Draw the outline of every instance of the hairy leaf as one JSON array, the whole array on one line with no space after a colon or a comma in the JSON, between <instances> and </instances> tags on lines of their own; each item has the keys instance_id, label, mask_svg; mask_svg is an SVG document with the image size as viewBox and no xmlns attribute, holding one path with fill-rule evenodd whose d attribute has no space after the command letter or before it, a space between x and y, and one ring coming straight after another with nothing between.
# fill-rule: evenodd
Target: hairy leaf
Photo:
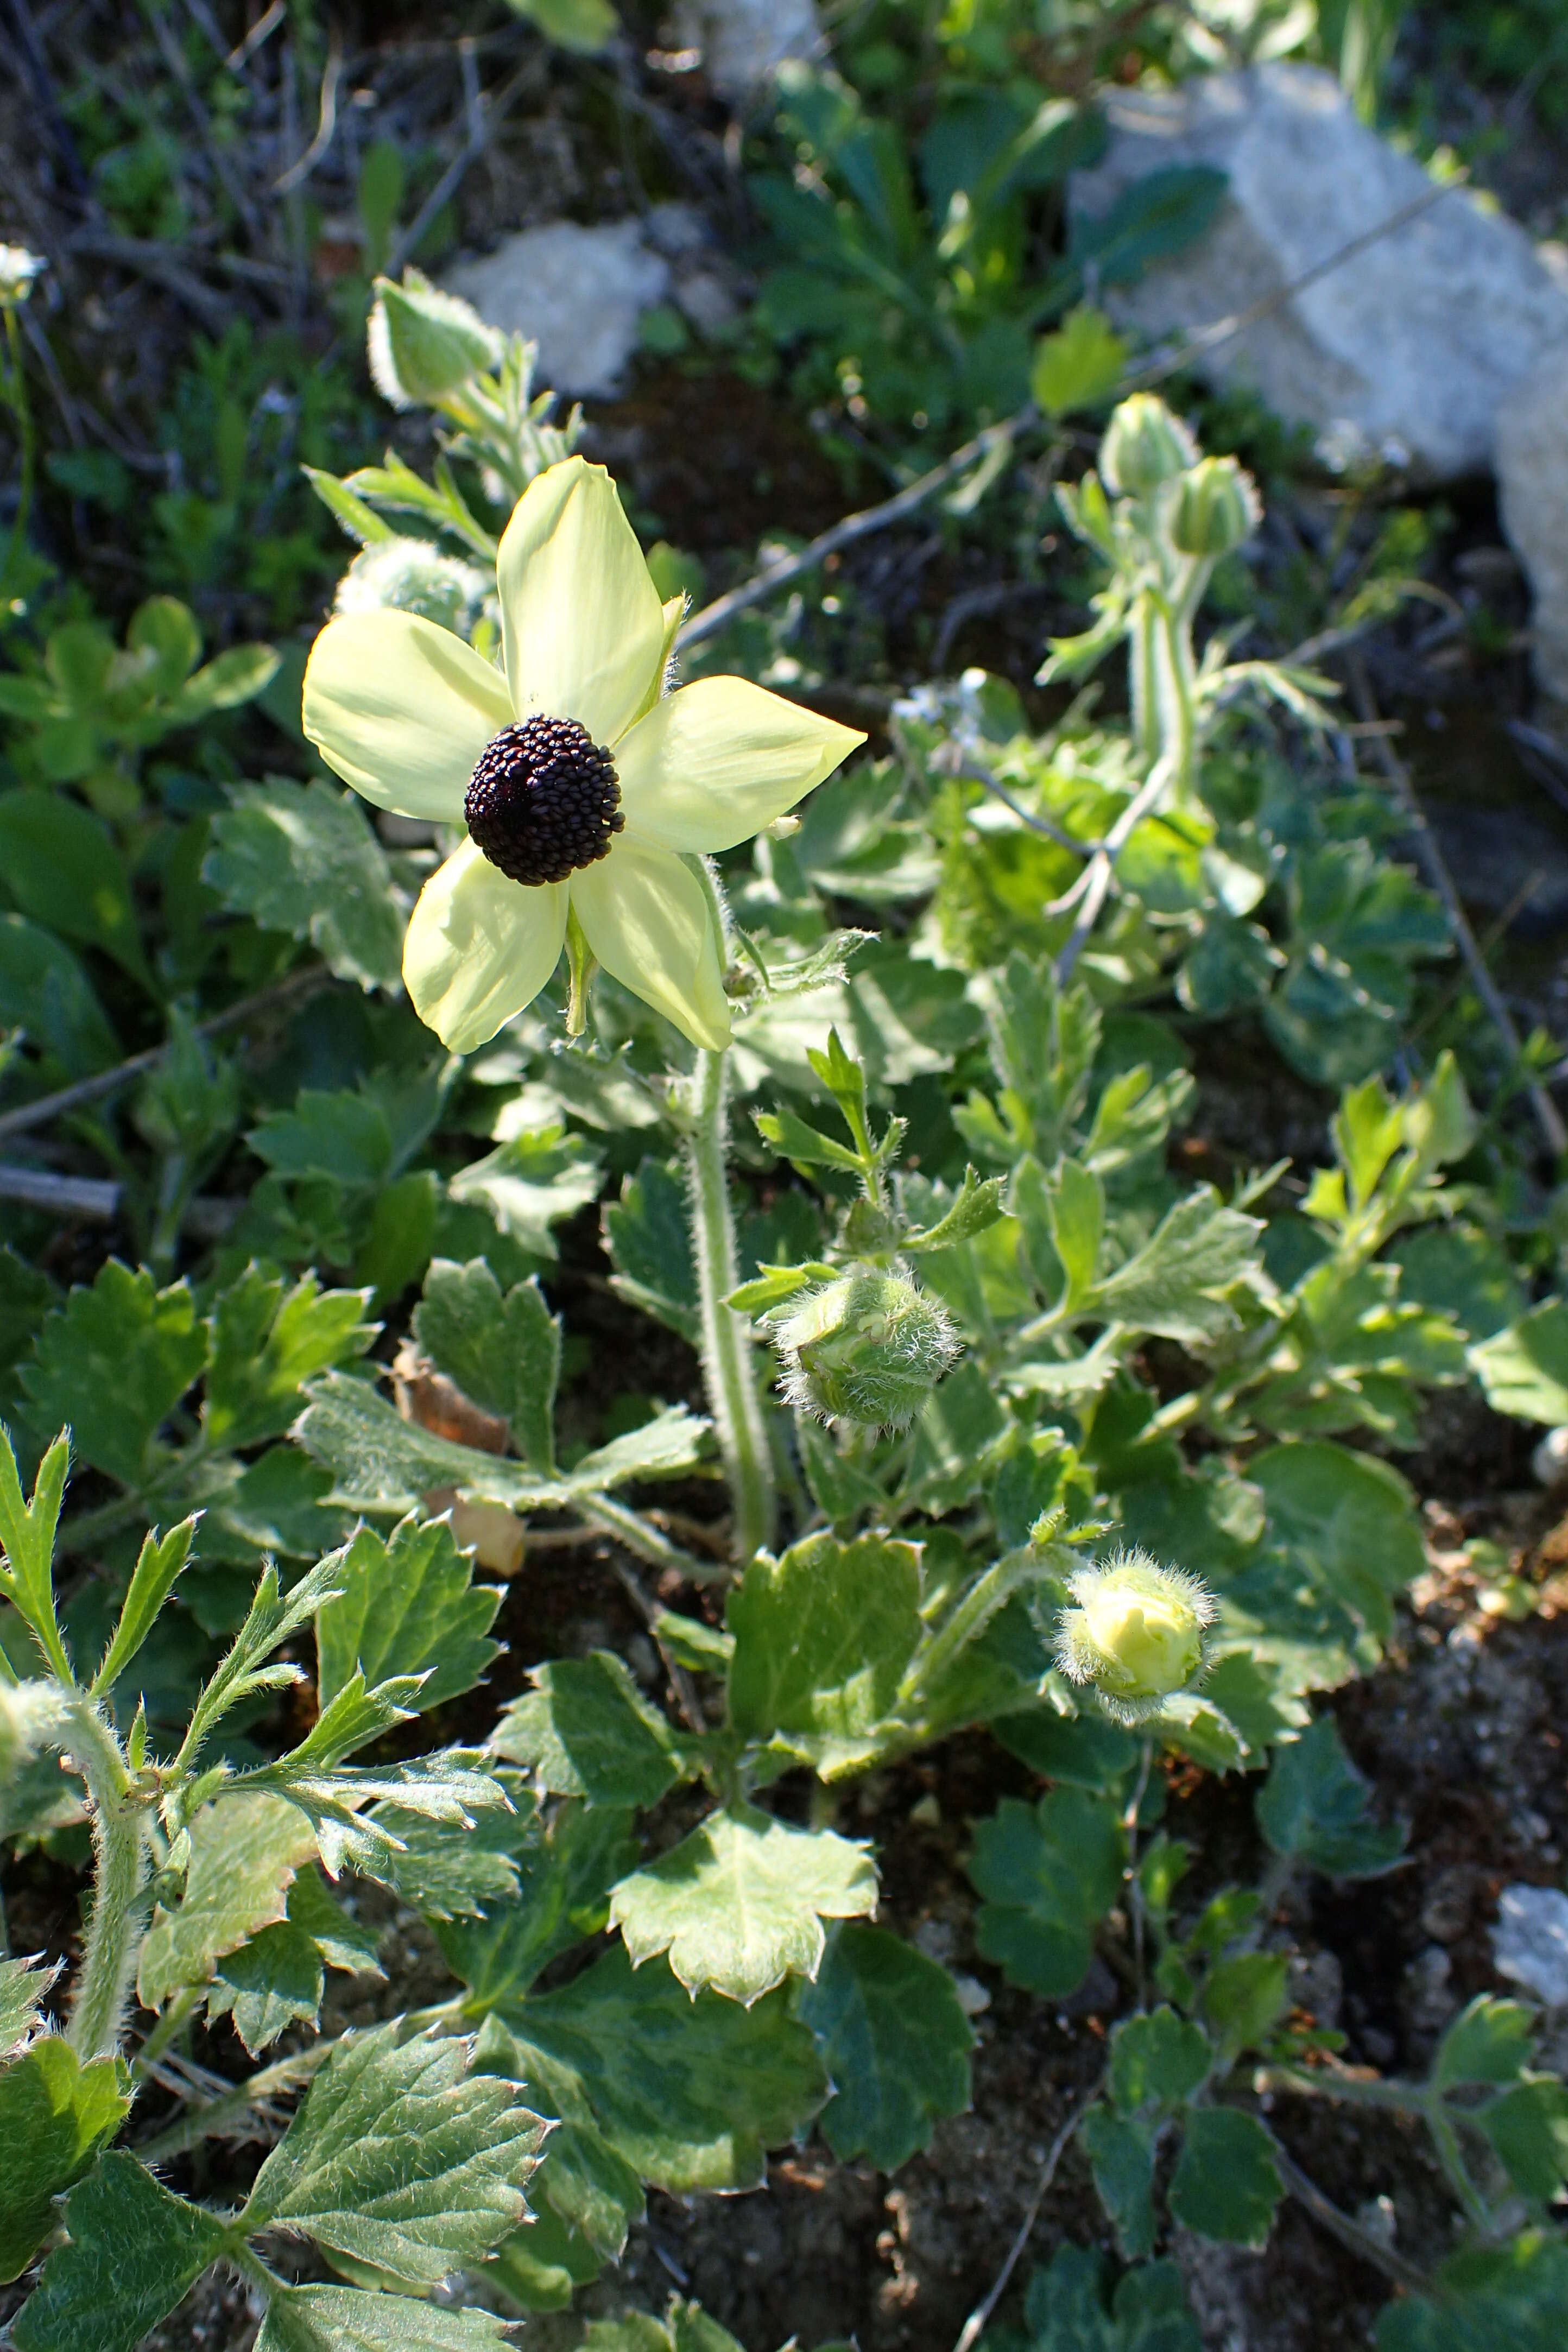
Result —
<instances>
[{"instance_id":1,"label":"hairy leaf","mask_svg":"<svg viewBox=\"0 0 1568 2352\"><path fill-rule=\"evenodd\" d=\"M971 2087L969 2054L975 2036L948 1971L900 1937L869 1925L846 1924L832 1931L817 1979L803 1987L797 2011L814 2034L836 2089L818 2122L827 2143L842 2162L865 2158L889 2173L929 2145L935 2123L968 2109Z\"/></svg>"},{"instance_id":2,"label":"hairy leaf","mask_svg":"<svg viewBox=\"0 0 1568 2352\"><path fill-rule=\"evenodd\" d=\"M266 2158L237 2225L249 2231L282 2225L303 2231L331 2250L417 2284L434 2285L451 2269L477 2258L521 2219L526 2209L520 2185L531 2168L543 2134L540 2119L524 2105L518 2086L496 2075L468 2074L466 2043L415 2032L396 2021L338 2042L281 2143Z\"/></svg>"},{"instance_id":3,"label":"hairy leaf","mask_svg":"<svg viewBox=\"0 0 1568 2352\"><path fill-rule=\"evenodd\" d=\"M1512 1417L1559 1427L1568 1422L1568 1302L1554 1297L1530 1310L1506 1328L1471 1348L1468 1358L1494 1410Z\"/></svg>"},{"instance_id":4,"label":"hairy leaf","mask_svg":"<svg viewBox=\"0 0 1568 2352\"><path fill-rule=\"evenodd\" d=\"M1257 1799L1258 1822L1273 1851L1294 1856L1334 1877L1378 1876L1397 1865L1405 1845L1405 1832L1396 1826L1382 1826L1369 1818L1371 1788L1345 1754L1334 1717L1324 1714L1296 1740L1278 1747L1268 1781Z\"/></svg>"},{"instance_id":5,"label":"hairy leaf","mask_svg":"<svg viewBox=\"0 0 1568 2352\"><path fill-rule=\"evenodd\" d=\"M207 1360L208 1341L188 1286L181 1281L161 1291L146 1270L134 1272L112 1258L102 1266L91 1288L73 1288L64 1307L49 1315L21 1375L30 1421L40 1430L70 1426L77 1453L126 1485L134 1486L147 1469L150 1445L162 1423L201 1373Z\"/></svg>"},{"instance_id":6,"label":"hairy leaf","mask_svg":"<svg viewBox=\"0 0 1568 2352\"><path fill-rule=\"evenodd\" d=\"M500 1754L530 1769L542 1790L552 1794L584 1797L591 1805L634 1808L651 1806L684 1774L679 1744L665 1717L642 1696L624 1662L613 1653L597 1649L582 1660L558 1660L531 1670L534 1689L510 1704L491 1736L490 1746Z\"/></svg>"},{"instance_id":7,"label":"hairy leaf","mask_svg":"<svg viewBox=\"0 0 1568 2352\"><path fill-rule=\"evenodd\" d=\"M210 1360L203 1420L210 1445L235 1449L285 1432L297 1411L299 1387L311 1375L363 1354L379 1328L362 1319L372 1297L368 1290L322 1291L314 1275L307 1275L289 1289L280 1278L254 1265L219 1295L210 1318Z\"/></svg>"},{"instance_id":8,"label":"hairy leaf","mask_svg":"<svg viewBox=\"0 0 1568 2352\"><path fill-rule=\"evenodd\" d=\"M254 2352L480 2352L503 2341L505 2321L481 2309L439 2307L426 2300L332 2285L284 2287L273 2293Z\"/></svg>"},{"instance_id":9,"label":"hairy leaf","mask_svg":"<svg viewBox=\"0 0 1568 2352\"><path fill-rule=\"evenodd\" d=\"M1058 2247L1048 2268L1036 2269L1025 2300L1026 2339L1016 2352L1202 2352L1202 2337L1188 2302L1184 2274L1173 2261L1143 2264L1124 2273L1110 2294L1110 2266L1100 2252L1066 2242Z\"/></svg>"},{"instance_id":10,"label":"hairy leaf","mask_svg":"<svg viewBox=\"0 0 1568 2352\"><path fill-rule=\"evenodd\" d=\"M133 2352L147 2332L179 2304L191 2285L226 2249L231 2235L225 2222L173 2194L128 2152L113 2151L101 2158L93 2172L72 2191L64 2212L69 2241L48 2256L37 2288L12 2326L18 2352Z\"/></svg>"},{"instance_id":11,"label":"hairy leaf","mask_svg":"<svg viewBox=\"0 0 1568 2352\"><path fill-rule=\"evenodd\" d=\"M1561 2352L1563 2311L1568 2308L1568 2248L1555 2233L1531 2230L1502 2248L1470 2251L1449 2258L1437 2272L1436 2297L1412 2294L1386 2304L1377 2318L1376 2352Z\"/></svg>"},{"instance_id":12,"label":"hairy leaf","mask_svg":"<svg viewBox=\"0 0 1568 2352\"><path fill-rule=\"evenodd\" d=\"M803 1831L748 1806L734 1805L711 1815L675 1848L618 1884L612 1895L611 1924L619 1927L635 1963L667 1952L675 1974L692 1993L708 1987L749 2005L789 1974L815 1978L826 1946L822 1918L857 1917L876 1907L877 1876L864 1847L827 1831Z\"/></svg>"},{"instance_id":13,"label":"hairy leaf","mask_svg":"<svg viewBox=\"0 0 1568 2352\"><path fill-rule=\"evenodd\" d=\"M1001 1965L1011 1980L1047 1998L1062 1998L1081 1983L1092 1958L1094 1928L1119 1897L1126 1841L1116 1803L1077 1788L1056 1788L1032 1807L1016 1799L1004 1799L994 1814L976 1823L969 1874L983 1901L975 1920L975 1942L983 1954Z\"/></svg>"},{"instance_id":14,"label":"hairy leaf","mask_svg":"<svg viewBox=\"0 0 1568 2352\"><path fill-rule=\"evenodd\" d=\"M144 2007L158 2009L182 1986L206 1984L220 1958L237 1950L262 1928L285 1917L289 1882L314 1852L311 1832L294 1808L273 1795L243 1793L223 1796L197 1814L190 1828L191 1859L179 1907L158 1911L142 1947L137 1990Z\"/></svg>"},{"instance_id":15,"label":"hairy leaf","mask_svg":"<svg viewBox=\"0 0 1568 2352\"><path fill-rule=\"evenodd\" d=\"M510 1835L505 1850L516 1871L516 1892L506 1901L483 1901L479 1918L452 1916L437 1924L437 1937L449 1967L471 1990L475 2010L516 2003L549 1961L602 1927L607 1916L610 1888L637 1860L637 1848L628 1836L628 1813L569 1802L556 1807L547 1824L520 1790L514 1816L486 1816L481 1836L497 1822ZM552 2168L559 2167L559 2145L552 2142Z\"/></svg>"},{"instance_id":16,"label":"hairy leaf","mask_svg":"<svg viewBox=\"0 0 1568 2352\"><path fill-rule=\"evenodd\" d=\"M823 2103L828 2086L808 2031L791 2015L788 1993L782 1988L747 2006L708 1991L692 1998L661 1958L635 1970L625 1948L616 1948L565 1987L528 2001L511 2019L526 2081L539 2080L569 2081L609 2143L641 2177L671 2192L755 2187L764 2177L764 2151L795 2136Z\"/></svg>"},{"instance_id":17,"label":"hairy leaf","mask_svg":"<svg viewBox=\"0 0 1568 2352\"><path fill-rule=\"evenodd\" d=\"M1230 2107L1210 2106L1188 2110L1181 2152L1170 2184L1169 2201L1173 2215L1186 2227L1208 2237L1261 2249L1267 2243L1276 2207L1284 2192L1268 2133L1255 2116Z\"/></svg>"},{"instance_id":18,"label":"hairy leaf","mask_svg":"<svg viewBox=\"0 0 1568 2352\"><path fill-rule=\"evenodd\" d=\"M763 1553L752 1560L727 1602L726 1622L736 1641L727 1683L731 1721L746 1738L762 1739L776 1733L831 1777L876 1753L875 1729L890 1713L921 1633L919 1551L915 1545L872 1535L845 1545L827 1534L798 1542L776 1560Z\"/></svg>"},{"instance_id":19,"label":"hairy leaf","mask_svg":"<svg viewBox=\"0 0 1568 2352\"><path fill-rule=\"evenodd\" d=\"M357 796L315 779L303 785L279 777L231 788L231 808L215 817L203 877L231 910L250 916L264 928L312 942L334 973L365 987L397 988L401 973L403 920L385 856Z\"/></svg>"},{"instance_id":20,"label":"hairy leaf","mask_svg":"<svg viewBox=\"0 0 1568 2352\"><path fill-rule=\"evenodd\" d=\"M70 2045L58 2034L45 2034L0 2068L0 2144L6 2151L7 2181L4 2205L0 2207L0 2282L14 2279L25 2269L53 2222L52 2200L81 2178L130 2109L130 2082L120 2061L107 2056L81 2065Z\"/></svg>"},{"instance_id":21,"label":"hairy leaf","mask_svg":"<svg viewBox=\"0 0 1568 2352\"><path fill-rule=\"evenodd\" d=\"M448 1518L422 1522L410 1517L398 1524L387 1539L362 1526L341 1555L340 1591L317 1612L318 1698L322 1708L348 1685L357 1666L371 1685L405 1675L425 1675L417 1703L427 1711L481 1682L500 1646L488 1637L502 1596L499 1588L472 1585L472 1557L458 1549Z\"/></svg>"},{"instance_id":22,"label":"hairy leaf","mask_svg":"<svg viewBox=\"0 0 1568 2352\"><path fill-rule=\"evenodd\" d=\"M553 1405L560 1368L561 1330L533 1277L505 1293L482 1257L462 1265L439 1258L431 1265L413 1322L420 1349L478 1405L508 1422L521 1454L532 1468L548 1475L554 1470Z\"/></svg>"}]
</instances>

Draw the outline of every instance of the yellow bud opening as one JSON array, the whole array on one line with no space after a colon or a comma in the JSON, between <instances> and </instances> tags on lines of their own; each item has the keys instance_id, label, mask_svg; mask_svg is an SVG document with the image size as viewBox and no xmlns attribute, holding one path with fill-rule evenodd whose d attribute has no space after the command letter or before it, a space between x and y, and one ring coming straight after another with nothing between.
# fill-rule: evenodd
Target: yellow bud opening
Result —
<instances>
[{"instance_id":1,"label":"yellow bud opening","mask_svg":"<svg viewBox=\"0 0 1568 2352\"><path fill-rule=\"evenodd\" d=\"M1178 1598L1136 1591L1111 1582L1087 1595L1082 1605L1095 1646L1122 1669L1142 1694L1163 1695L1181 1687L1190 1677L1200 1654L1200 1626L1193 1609Z\"/></svg>"}]
</instances>

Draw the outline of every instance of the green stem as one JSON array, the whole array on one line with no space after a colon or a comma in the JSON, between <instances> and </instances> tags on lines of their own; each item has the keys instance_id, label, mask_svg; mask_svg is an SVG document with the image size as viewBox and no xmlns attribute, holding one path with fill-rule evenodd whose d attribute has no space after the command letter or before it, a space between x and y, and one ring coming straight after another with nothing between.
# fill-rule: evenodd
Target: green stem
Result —
<instances>
[{"instance_id":1,"label":"green stem","mask_svg":"<svg viewBox=\"0 0 1568 2352\"><path fill-rule=\"evenodd\" d=\"M775 1513L774 1480L761 1397L752 1370L750 1326L745 1318L723 1303L741 1279L728 1181L727 1066L725 1053L700 1049L689 1098L691 1115L685 1143L694 1262L699 1291L701 1351L709 1405L731 1497L735 1557L742 1565L773 1538Z\"/></svg>"},{"instance_id":2,"label":"green stem","mask_svg":"<svg viewBox=\"0 0 1568 2352\"><path fill-rule=\"evenodd\" d=\"M6 304L4 310L8 362L7 398L16 420L20 456L20 477L17 509L13 524L4 571L0 578L8 583L12 578L16 560L23 545L30 512L36 468L35 434L26 380L17 313L15 304Z\"/></svg>"},{"instance_id":3,"label":"green stem","mask_svg":"<svg viewBox=\"0 0 1568 2352\"><path fill-rule=\"evenodd\" d=\"M204 1996L205 1987L187 1984L175 1993L143 2043L134 2061L134 2070L139 2075L155 2063L177 2035Z\"/></svg>"},{"instance_id":4,"label":"green stem","mask_svg":"<svg viewBox=\"0 0 1568 2352\"><path fill-rule=\"evenodd\" d=\"M597 1489L574 1498L574 1507L587 1524L616 1538L629 1550L653 1567L673 1572L688 1582L698 1583L721 1580L727 1573L721 1565L701 1560L671 1541L637 1512Z\"/></svg>"},{"instance_id":5,"label":"green stem","mask_svg":"<svg viewBox=\"0 0 1568 2352\"><path fill-rule=\"evenodd\" d=\"M93 1899L67 2038L83 2060L114 2054L118 2048L121 2023L142 1937L148 1838L146 1812L139 1806L127 1805L131 1781L115 1736L96 1707L82 1696L70 1707L67 1736L70 1756L86 1782L91 1801L91 1825L95 1863Z\"/></svg>"}]
</instances>

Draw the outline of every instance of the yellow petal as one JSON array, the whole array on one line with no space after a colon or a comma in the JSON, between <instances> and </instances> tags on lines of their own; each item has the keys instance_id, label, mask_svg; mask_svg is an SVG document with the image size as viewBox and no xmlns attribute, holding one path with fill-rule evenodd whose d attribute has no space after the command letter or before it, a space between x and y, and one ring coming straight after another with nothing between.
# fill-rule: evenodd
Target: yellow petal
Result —
<instances>
[{"instance_id":1,"label":"yellow petal","mask_svg":"<svg viewBox=\"0 0 1568 2352\"><path fill-rule=\"evenodd\" d=\"M605 858L574 874L568 886L574 908L593 954L610 974L670 1020L693 1044L719 1051L730 1042L730 1017L708 897L698 878L670 852L622 836Z\"/></svg>"},{"instance_id":2,"label":"yellow petal","mask_svg":"<svg viewBox=\"0 0 1568 2352\"><path fill-rule=\"evenodd\" d=\"M615 750L627 835L680 852L717 853L750 838L822 782L866 737L738 677L720 677L699 680L658 702Z\"/></svg>"},{"instance_id":3,"label":"yellow petal","mask_svg":"<svg viewBox=\"0 0 1568 2352\"><path fill-rule=\"evenodd\" d=\"M416 906L405 940L403 968L405 985L420 1018L456 1053L473 1052L535 997L554 971L564 940L568 892L563 884L525 888L501 874L468 841L427 881Z\"/></svg>"},{"instance_id":4,"label":"yellow petal","mask_svg":"<svg viewBox=\"0 0 1568 2352\"><path fill-rule=\"evenodd\" d=\"M376 609L332 620L315 640L306 671L303 692L303 730L336 773L374 804L410 818L459 821L468 781L485 745L513 718L502 676L455 634L423 618L395 609Z\"/></svg>"},{"instance_id":5,"label":"yellow petal","mask_svg":"<svg viewBox=\"0 0 1568 2352\"><path fill-rule=\"evenodd\" d=\"M517 504L500 543L497 565L507 675L517 718L538 713L577 719L597 743L611 745L624 732L643 705L662 665L666 628L664 611L608 472L574 456L538 475Z\"/></svg>"}]
</instances>

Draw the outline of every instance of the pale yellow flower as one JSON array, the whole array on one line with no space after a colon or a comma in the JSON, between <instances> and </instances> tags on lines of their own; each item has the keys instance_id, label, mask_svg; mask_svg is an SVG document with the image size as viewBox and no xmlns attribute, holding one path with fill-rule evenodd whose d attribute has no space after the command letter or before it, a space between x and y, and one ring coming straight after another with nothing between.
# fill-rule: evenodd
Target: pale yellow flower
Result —
<instances>
[{"instance_id":1,"label":"pale yellow flower","mask_svg":"<svg viewBox=\"0 0 1568 2352\"><path fill-rule=\"evenodd\" d=\"M497 564L505 670L491 666L453 632L399 609L369 610L331 620L314 643L304 683L304 730L331 768L374 804L410 818L468 826L468 837L424 886L405 941L404 977L417 1012L454 1052L482 1045L545 986L563 949L569 908L598 963L705 1048L728 1044L730 1018L710 892L690 861L746 841L819 784L864 737L737 677L718 677L664 692L680 600L662 604L607 472L574 456L538 475L517 505L501 541Z\"/></svg>"}]
</instances>

